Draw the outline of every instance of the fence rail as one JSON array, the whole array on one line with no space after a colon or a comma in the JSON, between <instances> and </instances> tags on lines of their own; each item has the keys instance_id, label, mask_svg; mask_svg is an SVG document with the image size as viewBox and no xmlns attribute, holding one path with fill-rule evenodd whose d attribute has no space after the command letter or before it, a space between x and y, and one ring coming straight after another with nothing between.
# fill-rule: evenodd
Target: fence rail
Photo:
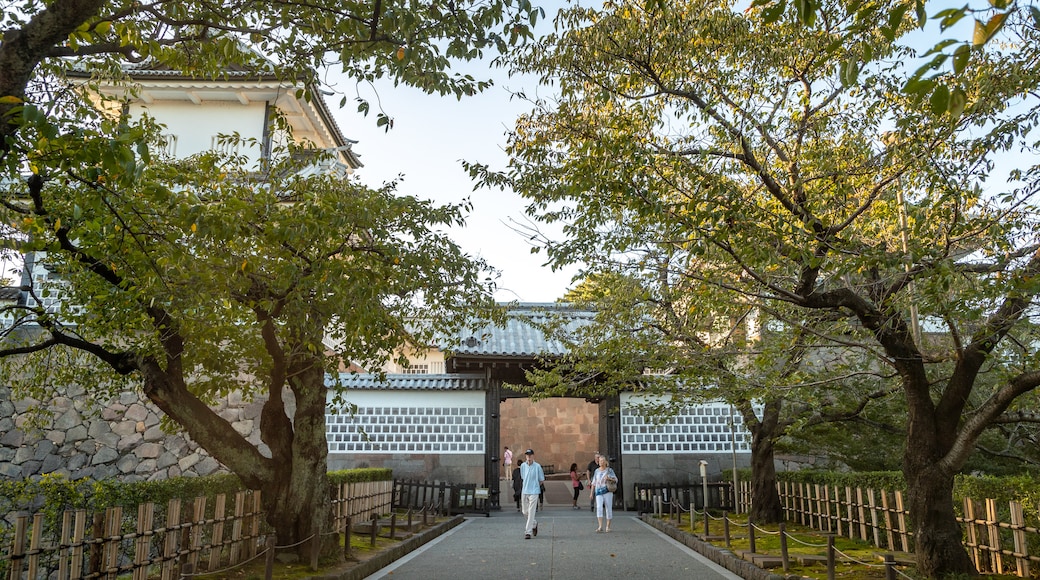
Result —
<instances>
[{"instance_id":1,"label":"fence rail","mask_svg":"<svg viewBox=\"0 0 1040 580\"><path fill-rule=\"evenodd\" d=\"M696 509L703 510L706 506L711 509L732 511L734 507L733 485L729 482L707 483L707 501L705 501L703 484L689 483L638 483L634 484L635 506L636 511L647 513L654 511L654 498L657 497L666 502L677 500L688 509L691 505Z\"/></svg>"},{"instance_id":2,"label":"fence rail","mask_svg":"<svg viewBox=\"0 0 1040 580\"><path fill-rule=\"evenodd\" d=\"M488 488L481 487L476 484L454 484L443 482L434 482L414 480L396 480L393 504L394 509L430 509L448 515L472 513L490 516L490 496Z\"/></svg>"},{"instance_id":3,"label":"fence rail","mask_svg":"<svg viewBox=\"0 0 1040 580\"><path fill-rule=\"evenodd\" d=\"M839 535L868 542L881 549L912 553L914 540L902 492L800 483L783 482L778 485L785 520ZM964 544L978 571L985 573L1006 574L1029 577L1040 565L1040 525L1035 520L1029 525L1021 503L1014 500L1001 507L996 500L963 498L962 513L958 518L964 530ZM741 482L737 496L737 512L746 513L750 506L750 482Z\"/></svg>"},{"instance_id":4,"label":"fence rail","mask_svg":"<svg viewBox=\"0 0 1040 580\"><path fill-rule=\"evenodd\" d=\"M140 580L158 576L161 580L181 579L184 569L200 573L238 565L254 559L271 534L264 521L259 492L239 492L234 495L229 506L227 495L221 494L213 498L199 497L189 503L175 498L162 507L149 503L140 504L134 515L126 514L120 506L92 514L82 509L65 511L56 523L42 514L15 513L7 518L12 523L7 533L0 533L0 580L80 580L130 578ZM392 480L341 484L332 490L331 506L334 529L341 529L349 518L356 520L390 512L395 487Z\"/></svg>"}]
</instances>

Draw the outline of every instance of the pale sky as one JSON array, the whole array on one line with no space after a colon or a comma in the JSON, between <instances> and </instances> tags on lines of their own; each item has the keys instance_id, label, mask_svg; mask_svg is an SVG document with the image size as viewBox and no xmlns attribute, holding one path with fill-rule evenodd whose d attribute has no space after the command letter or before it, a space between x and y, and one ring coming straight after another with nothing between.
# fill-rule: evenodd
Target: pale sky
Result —
<instances>
[{"instance_id":1,"label":"pale sky","mask_svg":"<svg viewBox=\"0 0 1040 580\"><path fill-rule=\"evenodd\" d=\"M375 88L341 81L335 88L352 96L357 91L370 100L372 112L367 118L361 116L349 96L346 108L333 112L344 135L359 142L353 147L364 165L355 175L364 183L375 188L402 173L404 177L397 191L442 203L458 203L468 197L474 205L465 227L451 230L450 235L467 253L484 259L501 273L495 298L500 301L551 302L560 298L571 285L574 268L562 273L543 266L545 253L532 254L528 238L510 228L531 222L524 214L525 202L518 194L485 188L474 191L474 183L461 166L461 160L483 163L500 170L506 166L506 135L517 115L529 110L529 104L511 98L508 89L521 88L521 81L506 78L505 72L480 64L467 65L467 73L495 78L495 85L481 94L461 99L425 94L415 89L386 83ZM394 121L394 127L388 131L375 126L379 105ZM338 105L339 95L329 98L330 104ZM533 92L535 87L522 87Z\"/></svg>"}]
</instances>

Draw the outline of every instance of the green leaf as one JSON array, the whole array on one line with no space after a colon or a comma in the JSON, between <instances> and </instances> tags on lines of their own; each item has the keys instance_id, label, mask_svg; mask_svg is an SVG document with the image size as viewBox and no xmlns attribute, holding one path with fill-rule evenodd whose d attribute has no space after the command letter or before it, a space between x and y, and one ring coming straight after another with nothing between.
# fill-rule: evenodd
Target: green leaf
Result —
<instances>
[{"instance_id":1,"label":"green leaf","mask_svg":"<svg viewBox=\"0 0 1040 580\"><path fill-rule=\"evenodd\" d=\"M795 0L795 5L799 21L806 26L811 26L815 23L817 6L815 0Z\"/></svg>"},{"instance_id":2,"label":"green leaf","mask_svg":"<svg viewBox=\"0 0 1040 580\"><path fill-rule=\"evenodd\" d=\"M960 87L956 87L950 94L949 98L948 111L953 119L958 119L963 113L966 107L967 101L967 96L963 90Z\"/></svg>"},{"instance_id":3,"label":"green leaf","mask_svg":"<svg viewBox=\"0 0 1040 580\"><path fill-rule=\"evenodd\" d=\"M970 48L967 44L963 44L955 50L953 57L953 67L954 73L958 75L964 71L970 59Z\"/></svg>"},{"instance_id":4,"label":"green leaf","mask_svg":"<svg viewBox=\"0 0 1040 580\"><path fill-rule=\"evenodd\" d=\"M929 98L930 107L933 113L938 114L947 112L950 101L950 91L948 87L944 85L937 85Z\"/></svg>"},{"instance_id":5,"label":"green leaf","mask_svg":"<svg viewBox=\"0 0 1040 580\"><path fill-rule=\"evenodd\" d=\"M915 9L918 25L919 28L923 28L927 22L927 13L924 0L916 0L915 5Z\"/></svg>"},{"instance_id":6,"label":"green leaf","mask_svg":"<svg viewBox=\"0 0 1040 580\"><path fill-rule=\"evenodd\" d=\"M841 82L844 87L854 86L856 84L860 70L859 62L855 58L851 58L844 62L841 67Z\"/></svg>"}]
</instances>

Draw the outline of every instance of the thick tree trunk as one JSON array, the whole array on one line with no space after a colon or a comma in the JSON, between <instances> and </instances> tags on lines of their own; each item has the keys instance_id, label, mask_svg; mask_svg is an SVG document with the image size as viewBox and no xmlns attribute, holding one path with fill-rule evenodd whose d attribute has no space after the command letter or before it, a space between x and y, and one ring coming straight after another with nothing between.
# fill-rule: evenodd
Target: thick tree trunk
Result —
<instances>
[{"instance_id":1,"label":"thick tree trunk","mask_svg":"<svg viewBox=\"0 0 1040 580\"><path fill-rule=\"evenodd\" d=\"M777 486L775 464L775 442L778 435L780 414L783 402L778 399L764 402L761 420L755 413L750 401L745 401L737 405L746 425L752 434L751 449L751 481L752 493L749 517L752 521L763 523L778 523L782 521L783 514Z\"/></svg>"},{"instance_id":2,"label":"thick tree trunk","mask_svg":"<svg viewBox=\"0 0 1040 580\"><path fill-rule=\"evenodd\" d=\"M749 517L752 521L760 523L778 523L782 521L783 513L778 491L774 454L774 433L765 433L766 429L758 428L753 434L751 448L751 472L752 502Z\"/></svg>"},{"instance_id":3,"label":"thick tree trunk","mask_svg":"<svg viewBox=\"0 0 1040 580\"><path fill-rule=\"evenodd\" d=\"M978 574L962 542L962 529L956 518L953 503L954 474L944 472L930 460L926 449L932 446L920 443L909 437L904 459L904 473L907 483L908 510L914 531L914 551L919 572L930 578L940 578L955 575L973 576Z\"/></svg>"},{"instance_id":4,"label":"thick tree trunk","mask_svg":"<svg viewBox=\"0 0 1040 580\"><path fill-rule=\"evenodd\" d=\"M303 554L310 553L313 540L326 545L330 513L328 502L330 498L327 475L327 449L325 419L326 403L326 390L322 366L315 360L305 368L290 370L290 384L295 396L295 408L291 430L279 429L276 438L281 439L276 447L289 450L289 457L276 457L275 465L279 466L272 470L271 478L263 487L263 500L268 522L276 531L279 545L299 545L298 551Z\"/></svg>"}]
</instances>

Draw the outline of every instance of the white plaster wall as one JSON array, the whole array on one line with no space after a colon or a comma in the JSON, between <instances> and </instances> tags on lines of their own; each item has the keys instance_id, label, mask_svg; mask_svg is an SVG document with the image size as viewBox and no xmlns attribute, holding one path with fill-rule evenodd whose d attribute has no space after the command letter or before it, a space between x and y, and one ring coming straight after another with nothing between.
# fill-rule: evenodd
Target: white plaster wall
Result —
<instances>
[{"instance_id":1,"label":"white plaster wall","mask_svg":"<svg viewBox=\"0 0 1040 580\"><path fill-rule=\"evenodd\" d=\"M408 408L413 407L477 407L484 408L485 402L485 393L481 391L453 391L433 390L427 391L411 390L389 391L361 390L347 390L342 397L348 402L363 407L383 406ZM334 409L333 395L329 394L329 409Z\"/></svg>"},{"instance_id":2,"label":"white plaster wall","mask_svg":"<svg viewBox=\"0 0 1040 580\"><path fill-rule=\"evenodd\" d=\"M221 134L231 135L237 132L243 139L254 139L259 143L263 136L266 105L262 102L254 102L247 105L228 101L205 101L201 106L188 102L165 101L156 101L150 104L137 103L131 107L131 114L138 117L144 108L158 122L166 126L166 133L177 137L176 149L172 152L175 157L182 158L211 149L214 136ZM238 151L249 157L250 163L258 160L260 156L259 144L251 149Z\"/></svg>"}]
</instances>

